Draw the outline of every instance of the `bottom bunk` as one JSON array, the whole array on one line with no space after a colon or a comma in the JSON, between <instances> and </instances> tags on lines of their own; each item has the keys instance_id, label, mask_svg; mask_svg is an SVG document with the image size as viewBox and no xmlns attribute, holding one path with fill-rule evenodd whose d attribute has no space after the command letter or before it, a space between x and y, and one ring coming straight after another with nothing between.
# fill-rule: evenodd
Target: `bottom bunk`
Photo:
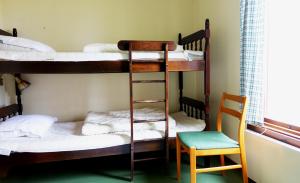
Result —
<instances>
[{"instance_id":1,"label":"bottom bunk","mask_svg":"<svg viewBox=\"0 0 300 183\"><path fill-rule=\"evenodd\" d=\"M58 122L53 124L45 137L41 138L31 138L27 137L11 138L0 138L0 152L6 152L1 154L0 155L0 176L5 177L10 169L16 166L30 164L51 162L69 160L100 157L116 155L129 154L130 152L130 133L128 132L115 133L96 135L86 136L82 135L82 130L83 122ZM200 119L196 119L203 113L204 109L202 103L191 99L189 100L183 100L185 112L182 111L177 113L172 114L170 118L174 119L176 122L176 127L170 127L169 132L169 138L170 148L175 148L175 138L177 132L188 131L203 131L206 125L204 121ZM151 152L163 150L165 146L164 135L164 130L156 129L158 130L143 130L135 133L135 153L146 152ZM18 113L18 105L13 105L8 107L0 108L0 118L10 117Z\"/></svg>"}]
</instances>

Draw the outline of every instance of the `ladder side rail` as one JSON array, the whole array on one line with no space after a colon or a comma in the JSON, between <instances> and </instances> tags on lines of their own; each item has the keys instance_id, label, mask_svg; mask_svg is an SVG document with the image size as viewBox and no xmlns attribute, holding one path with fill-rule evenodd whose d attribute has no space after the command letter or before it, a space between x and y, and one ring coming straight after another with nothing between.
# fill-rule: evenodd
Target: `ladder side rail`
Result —
<instances>
[{"instance_id":1,"label":"ladder side rail","mask_svg":"<svg viewBox=\"0 0 300 183\"><path fill-rule=\"evenodd\" d=\"M131 156L130 158L131 164L131 168L130 177L131 181L133 181L134 175L134 128L133 123L134 123L133 104L133 82L132 84L133 78L133 71L132 54L132 45L130 42L129 47L129 79L130 97L130 125L131 131L130 144L130 152Z\"/></svg>"}]
</instances>

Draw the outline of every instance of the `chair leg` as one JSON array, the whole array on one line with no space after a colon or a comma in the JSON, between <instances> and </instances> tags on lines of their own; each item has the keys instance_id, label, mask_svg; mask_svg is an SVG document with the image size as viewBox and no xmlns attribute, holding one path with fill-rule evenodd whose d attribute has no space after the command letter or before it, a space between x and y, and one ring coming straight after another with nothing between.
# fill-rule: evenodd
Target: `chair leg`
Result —
<instances>
[{"instance_id":1,"label":"chair leg","mask_svg":"<svg viewBox=\"0 0 300 183\"><path fill-rule=\"evenodd\" d=\"M177 180L179 181L181 177L181 146L180 141L177 135L176 137L176 151L177 167Z\"/></svg>"},{"instance_id":2,"label":"chair leg","mask_svg":"<svg viewBox=\"0 0 300 183\"><path fill-rule=\"evenodd\" d=\"M225 162L224 155L220 155L220 162L221 166L225 166ZM222 175L225 176L225 171L222 171Z\"/></svg>"},{"instance_id":3,"label":"chair leg","mask_svg":"<svg viewBox=\"0 0 300 183\"><path fill-rule=\"evenodd\" d=\"M246 156L245 149L242 149L241 147L241 153L240 155L242 168L243 182L244 183L248 183L248 178L247 169L247 165Z\"/></svg>"},{"instance_id":4,"label":"chair leg","mask_svg":"<svg viewBox=\"0 0 300 183\"><path fill-rule=\"evenodd\" d=\"M190 147L190 183L196 183L196 150L193 146L191 149Z\"/></svg>"}]
</instances>

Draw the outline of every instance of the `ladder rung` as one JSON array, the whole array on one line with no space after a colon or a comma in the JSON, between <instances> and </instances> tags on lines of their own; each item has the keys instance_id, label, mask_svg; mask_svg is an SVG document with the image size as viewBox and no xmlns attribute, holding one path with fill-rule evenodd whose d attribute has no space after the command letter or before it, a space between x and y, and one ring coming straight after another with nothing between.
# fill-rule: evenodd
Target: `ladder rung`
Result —
<instances>
[{"instance_id":1,"label":"ladder rung","mask_svg":"<svg viewBox=\"0 0 300 183\"><path fill-rule=\"evenodd\" d=\"M148 142L153 142L155 140L160 141L164 140L168 138L169 140L169 136L167 137L163 137L163 139L161 138L155 138L140 140L134 140L133 142L134 144Z\"/></svg>"},{"instance_id":2,"label":"ladder rung","mask_svg":"<svg viewBox=\"0 0 300 183\"><path fill-rule=\"evenodd\" d=\"M167 101L164 99L160 100L138 100L132 101L135 103L159 103Z\"/></svg>"},{"instance_id":3,"label":"ladder rung","mask_svg":"<svg viewBox=\"0 0 300 183\"><path fill-rule=\"evenodd\" d=\"M133 65L135 63L164 63L165 62L164 59L136 59L132 60Z\"/></svg>"},{"instance_id":4,"label":"ladder rung","mask_svg":"<svg viewBox=\"0 0 300 183\"><path fill-rule=\"evenodd\" d=\"M147 158L139 159L135 159L134 162L148 161L162 159L166 158L164 157L153 157L151 158Z\"/></svg>"},{"instance_id":5,"label":"ladder rung","mask_svg":"<svg viewBox=\"0 0 300 183\"><path fill-rule=\"evenodd\" d=\"M166 121L165 117L164 119L158 119L144 120L134 120L134 123L143 123L156 122Z\"/></svg>"},{"instance_id":6,"label":"ladder rung","mask_svg":"<svg viewBox=\"0 0 300 183\"><path fill-rule=\"evenodd\" d=\"M134 80L136 81L132 81L132 83L165 83L165 80Z\"/></svg>"}]
</instances>

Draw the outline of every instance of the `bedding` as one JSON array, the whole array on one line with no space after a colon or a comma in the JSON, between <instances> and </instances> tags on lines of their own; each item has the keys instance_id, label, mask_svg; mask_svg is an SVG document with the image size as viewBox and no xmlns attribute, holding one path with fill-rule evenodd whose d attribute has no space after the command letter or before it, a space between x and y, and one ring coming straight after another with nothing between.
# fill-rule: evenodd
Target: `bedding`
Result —
<instances>
[{"instance_id":1,"label":"bedding","mask_svg":"<svg viewBox=\"0 0 300 183\"><path fill-rule=\"evenodd\" d=\"M87 116L85 120L84 124L82 128L82 135L94 135L111 133L122 132L130 132L130 117L129 110L125 110L123 111L114 111L106 113L100 113L90 112ZM151 130L156 130L165 131L165 121L160 121L159 120L164 119L165 115L163 111L158 109L152 108L144 108L140 109L134 109L134 120L156 120L160 122L138 123L134 124L134 131ZM171 117L169 117L169 129L173 129L177 126L175 120Z\"/></svg>"},{"instance_id":2,"label":"bedding","mask_svg":"<svg viewBox=\"0 0 300 183\"><path fill-rule=\"evenodd\" d=\"M184 50L183 46L181 45L177 45L175 50L173 51L178 52L183 52Z\"/></svg>"},{"instance_id":3,"label":"bedding","mask_svg":"<svg viewBox=\"0 0 300 183\"><path fill-rule=\"evenodd\" d=\"M22 47L16 46L5 44L2 43L0 39L0 50L3 51L20 51L27 52L34 51L33 49L29 48Z\"/></svg>"},{"instance_id":4,"label":"bedding","mask_svg":"<svg viewBox=\"0 0 300 183\"><path fill-rule=\"evenodd\" d=\"M0 137L8 138L19 137L39 137L39 138L43 137L54 122L57 121L57 118L45 115L19 115L8 119L0 124Z\"/></svg>"},{"instance_id":5,"label":"bedding","mask_svg":"<svg viewBox=\"0 0 300 183\"><path fill-rule=\"evenodd\" d=\"M28 39L19 37L5 36L0 35L0 43L9 46L13 46L18 48L16 49L30 49L34 51L43 52L55 52L55 50L49 46L43 43L36 41L35 41Z\"/></svg>"},{"instance_id":6,"label":"bedding","mask_svg":"<svg viewBox=\"0 0 300 183\"><path fill-rule=\"evenodd\" d=\"M76 62L83 61L128 61L128 52L121 52L123 51L115 52L93 52L89 53L79 52L35 52L13 51L4 51L0 50L0 60L27 61L72 61ZM178 61L176 60L184 61L203 60L204 56L203 57L203 52L199 51L193 52L189 52L185 51L181 52L177 52L169 51L169 61ZM164 57L162 52L133 52L133 59L160 59Z\"/></svg>"},{"instance_id":7,"label":"bedding","mask_svg":"<svg viewBox=\"0 0 300 183\"><path fill-rule=\"evenodd\" d=\"M83 52L89 52L87 53L94 52L120 52L121 50L120 51L117 44L109 43L91 43L93 44L89 44L85 46L84 47ZM183 52L184 50L182 45L176 45L176 49L173 51L178 52Z\"/></svg>"},{"instance_id":8,"label":"bedding","mask_svg":"<svg viewBox=\"0 0 300 183\"><path fill-rule=\"evenodd\" d=\"M10 138L6 138L0 137L0 154L9 156L13 152L30 152L34 153L51 152L73 151L94 149L110 147L127 144L130 144L130 132L122 132L107 134L88 136L81 135L81 129L84 122L55 122L51 127L43 138L30 138L26 137ZM177 114L173 117L180 119L176 121L177 126L173 129L170 129L170 137L176 137L176 132L189 131L202 131L205 126L205 122L201 120L194 119L194 120L189 119L187 124L184 115L179 118ZM164 131L158 130L145 130L141 131L134 132L134 139L137 140L156 139L160 139L164 137Z\"/></svg>"}]
</instances>

